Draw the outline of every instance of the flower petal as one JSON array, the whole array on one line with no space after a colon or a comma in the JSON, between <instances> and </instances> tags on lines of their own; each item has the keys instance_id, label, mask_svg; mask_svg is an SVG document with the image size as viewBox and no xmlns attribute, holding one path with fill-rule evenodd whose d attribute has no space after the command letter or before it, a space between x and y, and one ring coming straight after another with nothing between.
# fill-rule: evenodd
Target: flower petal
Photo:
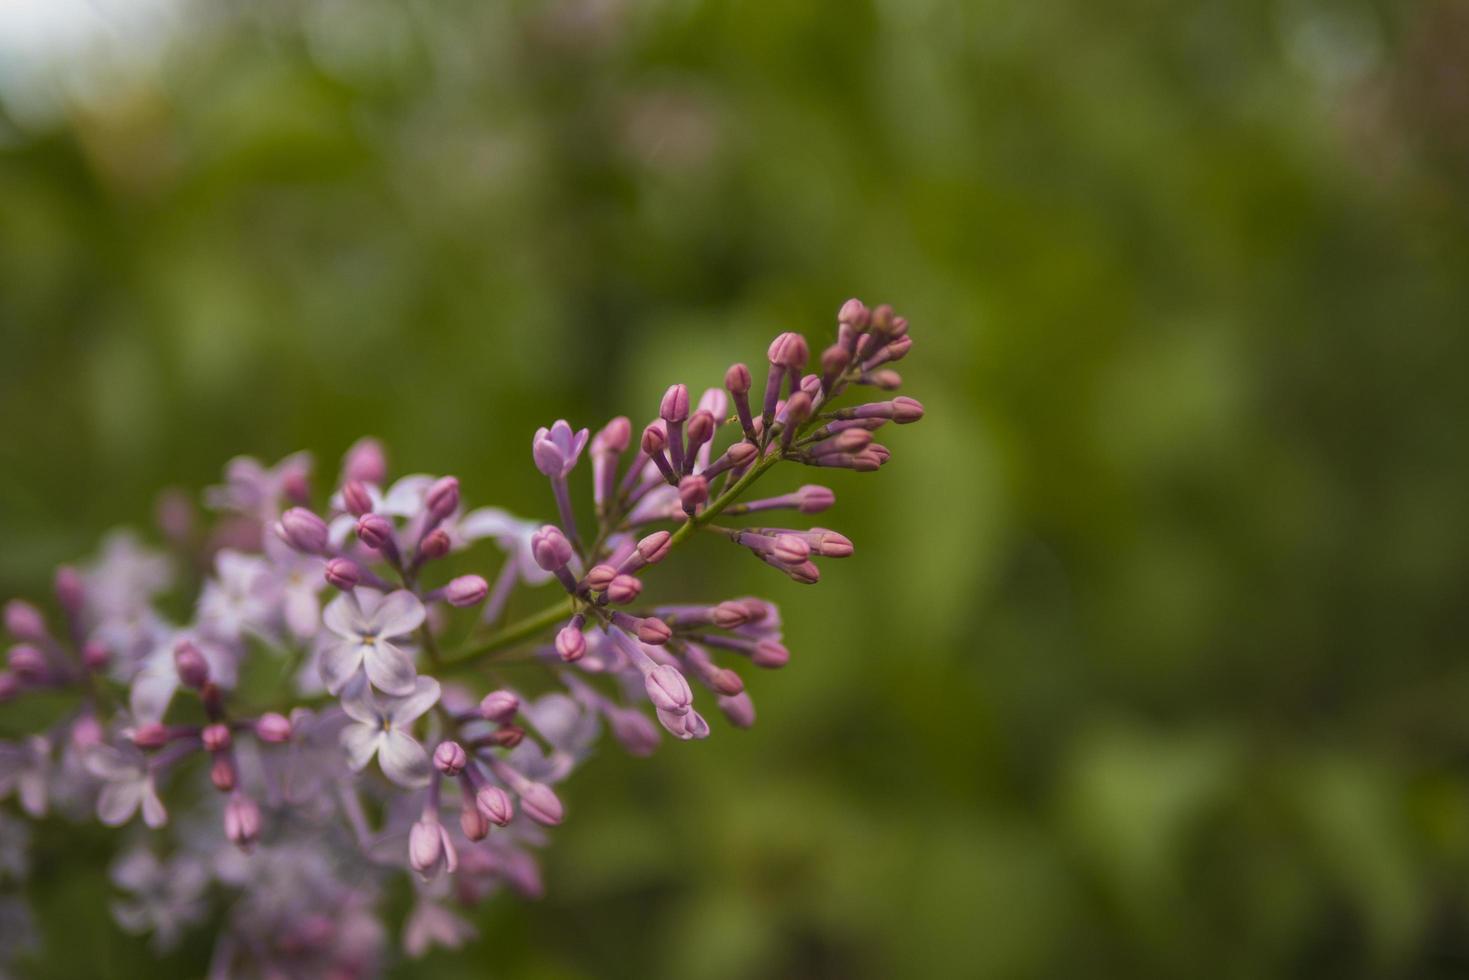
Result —
<instances>
[{"instance_id":1,"label":"flower petal","mask_svg":"<svg viewBox=\"0 0 1469 980\"><path fill-rule=\"evenodd\" d=\"M371 624L375 633L383 637L397 637L411 633L423 623L426 614L422 603L417 596L406 590L397 590L385 596L373 614Z\"/></svg>"},{"instance_id":2,"label":"flower petal","mask_svg":"<svg viewBox=\"0 0 1469 980\"><path fill-rule=\"evenodd\" d=\"M128 822L136 811L142 798L144 783L141 777L134 780L125 780L108 782L101 788L97 802L97 812L99 820L107 826L120 826Z\"/></svg>"},{"instance_id":3,"label":"flower petal","mask_svg":"<svg viewBox=\"0 0 1469 980\"><path fill-rule=\"evenodd\" d=\"M161 721L178 686L178 676L171 659L167 661L159 661L146 668L133 680L130 695L130 709L137 722L157 722Z\"/></svg>"},{"instance_id":4,"label":"flower petal","mask_svg":"<svg viewBox=\"0 0 1469 980\"><path fill-rule=\"evenodd\" d=\"M430 709L440 698L441 690L439 682L431 677L420 676L416 680L413 691L406 696L388 699L383 711L391 720L394 727L406 727Z\"/></svg>"},{"instance_id":5,"label":"flower petal","mask_svg":"<svg viewBox=\"0 0 1469 980\"><path fill-rule=\"evenodd\" d=\"M379 748L379 763L384 774L393 782L406 788L413 788L425 785L429 782L432 769L428 755L421 745L410 736L395 727L383 734Z\"/></svg>"},{"instance_id":6,"label":"flower petal","mask_svg":"<svg viewBox=\"0 0 1469 980\"><path fill-rule=\"evenodd\" d=\"M360 772L371 760L374 754L378 751L381 738L384 734L378 726L358 723L347 725L340 734L340 743L346 753L349 767L355 772Z\"/></svg>"},{"instance_id":7,"label":"flower petal","mask_svg":"<svg viewBox=\"0 0 1469 980\"><path fill-rule=\"evenodd\" d=\"M167 824L168 818L167 811L157 793L152 777L148 776L143 783L141 797L143 821L150 829L158 829Z\"/></svg>"},{"instance_id":8,"label":"flower petal","mask_svg":"<svg viewBox=\"0 0 1469 980\"><path fill-rule=\"evenodd\" d=\"M145 770L143 757L136 749L124 750L106 744L100 744L87 749L83 759L86 770L99 779L110 781L121 781L141 778Z\"/></svg>"},{"instance_id":9,"label":"flower petal","mask_svg":"<svg viewBox=\"0 0 1469 980\"><path fill-rule=\"evenodd\" d=\"M364 646L362 660L368 678L374 687L386 694L394 696L412 696L415 692L416 671L411 657L397 646L383 639L369 646Z\"/></svg>"},{"instance_id":10,"label":"flower petal","mask_svg":"<svg viewBox=\"0 0 1469 980\"><path fill-rule=\"evenodd\" d=\"M298 586L286 590L284 594L284 617L288 627L297 638L308 638L315 633L320 622L320 607L318 599L314 591L306 586Z\"/></svg>"},{"instance_id":11,"label":"flower petal","mask_svg":"<svg viewBox=\"0 0 1469 980\"><path fill-rule=\"evenodd\" d=\"M347 592L330 601L323 612L322 621L326 628L336 635L346 638L356 638L364 632L366 624L359 602L354 592Z\"/></svg>"},{"instance_id":12,"label":"flower petal","mask_svg":"<svg viewBox=\"0 0 1469 980\"><path fill-rule=\"evenodd\" d=\"M355 721L373 728L379 728L383 714L369 688L366 677L359 673L353 677L343 689L340 695L342 708L347 715Z\"/></svg>"},{"instance_id":13,"label":"flower petal","mask_svg":"<svg viewBox=\"0 0 1469 980\"><path fill-rule=\"evenodd\" d=\"M322 681L330 694L339 695L350 681L359 674L365 655L370 648L355 639L344 639L323 649L318 658L318 668Z\"/></svg>"}]
</instances>

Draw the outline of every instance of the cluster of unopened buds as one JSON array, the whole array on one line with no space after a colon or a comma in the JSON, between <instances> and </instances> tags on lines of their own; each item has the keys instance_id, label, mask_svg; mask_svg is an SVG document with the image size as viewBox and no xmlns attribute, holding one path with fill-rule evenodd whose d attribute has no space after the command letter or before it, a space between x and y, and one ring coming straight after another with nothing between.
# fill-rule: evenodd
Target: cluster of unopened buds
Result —
<instances>
[{"instance_id":1,"label":"cluster of unopened buds","mask_svg":"<svg viewBox=\"0 0 1469 980\"><path fill-rule=\"evenodd\" d=\"M311 459L296 454L270 469L247 457L233 460L205 503L219 517L207 528L181 496L163 498L157 521L173 552L149 550L127 533L114 533L93 563L56 572L54 614L18 599L5 606L4 625L13 641L0 685L11 741L0 743L0 791L36 819L50 812L131 828L113 872L117 921L165 946L207 916L210 887L220 882L235 893L216 946L211 976L355 977L376 972L386 947L378 897L393 870L412 870L416 896L401 937L408 954L461 943L473 929L452 907L475 904L503 887L533 897L543 889L532 851L566 815L557 787L590 752L603 727L631 754L648 755L662 739L699 740L711 734L696 687L735 728L752 726L756 711L733 662L778 669L789 661L776 606L758 597L675 603L647 601L642 575L697 532L721 536L796 582L816 583L821 559L850 556L853 544L835 530L789 527L832 506L833 492L817 484L754 500L747 491L778 463L872 471L890 458L875 432L922 417L921 404L903 396L836 407L844 392L898 387L892 367L911 346L904 318L851 299L840 308L836 337L814 366L804 337L785 332L770 344L762 394L744 363L694 402L684 384L672 385L640 435L620 416L592 436L560 420L534 433L531 458L550 483L557 522L527 522L495 508L465 509L455 477L406 476L390 483L384 450L369 438L351 447L325 508L312 510ZM494 575L438 573L450 557L487 538L505 554ZM518 592L543 586L558 594L542 611L505 621ZM591 506L578 513L570 478L589 456ZM506 685L500 670L510 662L542 667L521 687ZM22 840L24 824L0 813L0 838ZM182 566L198 588L171 606ZM184 626L169 620L165 607L189 611ZM759 526L725 526L734 517L755 517ZM18 858L0 876L20 874Z\"/></svg>"}]
</instances>

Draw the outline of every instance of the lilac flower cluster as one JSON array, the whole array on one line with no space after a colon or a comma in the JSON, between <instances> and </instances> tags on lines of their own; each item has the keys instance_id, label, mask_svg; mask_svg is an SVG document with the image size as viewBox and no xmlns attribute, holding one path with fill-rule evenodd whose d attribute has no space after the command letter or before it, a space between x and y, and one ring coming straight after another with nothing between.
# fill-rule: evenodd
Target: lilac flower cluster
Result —
<instances>
[{"instance_id":1,"label":"lilac flower cluster","mask_svg":"<svg viewBox=\"0 0 1469 980\"><path fill-rule=\"evenodd\" d=\"M495 508L465 509L457 478L410 475L391 481L383 447L367 438L350 448L326 506L312 510L312 460L297 454L272 467L237 458L204 500L219 517L204 530L186 501L167 497L158 516L173 557L116 532L93 563L56 572L54 618L21 599L5 605L4 628L13 639L0 680L0 702L53 691L65 707L28 738L0 743L0 797L12 795L33 819L53 811L118 827L141 821L113 870L116 920L165 948L205 916L215 882L235 892L211 975L358 976L374 973L387 945L378 900L393 870L411 869L416 897L401 936L408 954L462 943L474 930L452 907L476 904L503 888L533 898L543 890L533 852L567 813L556 788L590 753L603 727L633 755L651 754L665 733L680 741L707 738L709 704L740 729L754 724L755 708L734 663L777 669L789 661L776 606L754 597L675 603L646 601L643 574L698 531L718 536L798 583L816 583L821 561L852 555L851 541L828 528L784 526L830 508L834 494L818 484L755 500L747 491L777 463L874 471L890 458L875 432L922 417L922 405L906 396L834 407L849 389L891 391L901 380L891 367L912 345L904 318L852 299L840 308L836 338L809 374L807 340L785 332L769 346L763 393L742 363L694 402L683 383L671 386L640 435L620 416L592 435L561 420L534 433L530 456L549 481L557 522L527 522ZM439 574L447 559L489 538L505 556L493 576ZM183 565L199 579L191 620L179 626L162 610ZM503 623L514 592L550 587L560 596L536 614ZM504 686L495 665L512 659L541 666L535 686ZM591 508L578 514L571 482L583 457L589 457ZM756 526L724 526L715 519L758 514Z\"/></svg>"}]
</instances>

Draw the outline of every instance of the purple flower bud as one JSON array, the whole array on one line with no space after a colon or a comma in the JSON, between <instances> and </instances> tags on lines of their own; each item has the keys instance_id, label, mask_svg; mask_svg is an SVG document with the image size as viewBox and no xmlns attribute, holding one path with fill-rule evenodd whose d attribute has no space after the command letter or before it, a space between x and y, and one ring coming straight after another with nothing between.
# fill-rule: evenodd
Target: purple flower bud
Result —
<instances>
[{"instance_id":1,"label":"purple flower bud","mask_svg":"<svg viewBox=\"0 0 1469 980\"><path fill-rule=\"evenodd\" d=\"M733 629L747 622L751 617L745 606L737 602L730 602L726 601L713 607L711 617L713 624L724 629Z\"/></svg>"},{"instance_id":2,"label":"purple flower bud","mask_svg":"<svg viewBox=\"0 0 1469 980\"><path fill-rule=\"evenodd\" d=\"M745 729L752 727L755 721L755 711L753 702L747 693L742 692L735 694L718 698L718 704L721 711L733 726Z\"/></svg>"},{"instance_id":3,"label":"purple flower bud","mask_svg":"<svg viewBox=\"0 0 1469 980\"><path fill-rule=\"evenodd\" d=\"M309 554L319 554L325 550L328 542L328 528L323 519L313 512L303 507L294 507L285 511L280 520L279 529L280 536L292 547L301 552Z\"/></svg>"},{"instance_id":4,"label":"purple flower bud","mask_svg":"<svg viewBox=\"0 0 1469 980\"><path fill-rule=\"evenodd\" d=\"M229 727L222 723L211 723L203 728L201 732L201 742L205 750L212 753L223 751L231 747L232 743L232 734Z\"/></svg>"},{"instance_id":5,"label":"purple flower bud","mask_svg":"<svg viewBox=\"0 0 1469 980\"><path fill-rule=\"evenodd\" d=\"M813 402L811 396L803 390L797 392L788 399L781 414L781 420L785 423L787 435L783 440L788 444L796 428L810 417L813 410Z\"/></svg>"},{"instance_id":6,"label":"purple flower bud","mask_svg":"<svg viewBox=\"0 0 1469 980\"><path fill-rule=\"evenodd\" d=\"M379 441L371 437L364 437L353 444L346 454L344 460L343 475L346 480L378 485L385 481L387 473L387 463L384 449Z\"/></svg>"},{"instance_id":7,"label":"purple flower bud","mask_svg":"<svg viewBox=\"0 0 1469 980\"><path fill-rule=\"evenodd\" d=\"M664 451L669 442L669 438L661 423L655 423L645 427L641 440L641 449L654 463L667 482L676 485L677 477Z\"/></svg>"},{"instance_id":8,"label":"purple flower bud","mask_svg":"<svg viewBox=\"0 0 1469 980\"><path fill-rule=\"evenodd\" d=\"M249 851L258 840L261 827L261 816L259 808L252 798L242 793L234 793L227 804L224 813L224 827L227 838L242 850Z\"/></svg>"},{"instance_id":9,"label":"purple flower bud","mask_svg":"<svg viewBox=\"0 0 1469 980\"><path fill-rule=\"evenodd\" d=\"M461 608L472 606L484 601L489 591L489 585L483 577L476 575L465 575L454 578L445 589L445 597L450 605Z\"/></svg>"},{"instance_id":10,"label":"purple flower bud","mask_svg":"<svg viewBox=\"0 0 1469 980\"><path fill-rule=\"evenodd\" d=\"M490 822L479 810L472 797L466 797L461 806L459 819L461 830L466 838L472 842L477 842L486 838L490 831Z\"/></svg>"},{"instance_id":11,"label":"purple flower bud","mask_svg":"<svg viewBox=\"0 0 1469 980\"><path fill-rule=\"evenodd\" d=\"M367 514L359 518L356 527L357 535L363 543L377 551L384 552L395 547L394 528L392 522L385 516L374 514Z\"/></svg>"},{"instance_id":12,"label":"purple flower bud","mask_svg":"<svg viewBox=\"0 0 1469 980\"><path fill-rule=\"evenodd\" d=\"M590 446L593 471L594 503L600 509L613 497L615 483L617 459L629 447L631 436L631 424L625 416L618 416L612 420L592 438Z\"/></svg>"},{"instance_id":13,"label":"purple flower bud","mask_svg":"<svg viewBox=\"0 0 1469 980\"><path fill-rule=\"evenodd\" d=\"M520 798L522 811L533 820L547 826L555 826L561 823L564 817L564 808L557 795L547 785L537 782L528 782L516 788Z\"/></svg>"},{"instance_id":14,"label":"purple flower bud","mask_svg":"<svg viewBox=\"0 0 1469 980\"><path fill-rule=\"evenodd\" d=\"M659 665L652 668L645 676L645 689L654 706L660 710L675 714L682 714L688 710L692 703L692 694L684 675L677 669L669 665Z\"/></svg>"},{"instance_id":15,"label":"purple flower bud","mask_svg":"<svg viewBox=\"0 0 1469 980\"><path fill-rule=\"evenodd\" d=\"M425 505L431 520L441 521L450 516L459 505L460 499L459 481L454 476L444 476L431 485L425 495Z\"/></svg>"},{"instance_id":16,"label":"purple flower bud","mask_svg":"<svg viewBox=\"0 0 1469 980\"><path fill-rule=\"evenodd\" d=\"M169 739L168 729L160 722L149 722L138 726L132 732L132 742L138 747L144 749L156 749L167 743Z\"/></svg>"},{"instance_id":17,"label":"purple flower bud","mask_svg":"<svg viewBox=\"0 0 1469 980\"><path fill-rule=\"evenodd\" d=\"M821 512L831 507L834 502L834 493L829 488L818 485L805 485L796 490L796 506L803 513L812 514Z\"/></svg>"},{"instance_id":18,"label":"purple flower bud","mask_svg":"<svg viewBox=\"0 0 1469 980\"><path fill-rule=\"evenodd\" d=\"M790 658L788 649L777 641L766 639L756 643L752 653L752 662L757 666L768 669L777 669L788 663Z\"/></svg>"},{"instance_id":19,"label":"purple flower bud","mask_svg":"<svg viewBox=\"0 0 1469 980\"><path fill-rule=\"evenodd\" d=\"M175 645L174 652L175 667L180 681L186 687L197 690L203 688L210 678L209 666L202 653L195 644L187 640L183 640Z\"/></svg>"},{"instance_id":20,"label":"purple flower bud","mask_svg":"<svg viewBox=\"0 0 1469 980\"><path fill-rule=\"evenodd\" d=\"M661 724L672 734L681 740L703 739L709 735L708 724L696 710L690 709L681 715L659 710L655 712Z\"/></svg>"},{"instance_id":21,"label":"purple flower bud","mask_svg":"<svg viewBox=\"0 0 1469 980\"><path fill-rule=\"evenodd\" d=\"M357 480L350 480L342 488L343 503L347 513L355 517L361 517L373 511L373 505L371 497L364 484Z\"/></svg>"},{"instance_id":22,"label":"purple flower bud","mask_svg":"<svg viewBox=\"0 0 1469 980\"><path fill-rule=\"evenodd\" d=\"M269 712L261 716L255 723L255 734L263 742L277 744L286 742L290 739L292 732L291 722L284 716L275 712Z\"/></svg>"},{"instance_id":23,"label":"purple flower bud","mask_svg":"<svg viewBox=\"0 0 1469 980\"><path fill-rule=\"evenodd\" d=\"M543 427L537 430L533 438L533 459L538 469L547 477L564 477L573 469L587 441L588 433L586 429L574 432L565 420L558 420L548 429Z\"/></svg>"},{"instance_id":24,"label":"purple flower bud","mask_svg":"<svg viewBox=\"0 0 1469 980\"><path fill-rule=\"evenodd\" d=\"M729 469L739 470L748 465L759 454L759 449L753 442L743 441L731 446L701 474L709 480Z\"/></svg>"},{"instance_id":25,"label":"purple flower bud","mask_svg":"<svg viewBox=\"0 0 1469 980\"><path fill-rule=\"evenodd\" d=\"M531 547L533 558L543 570L552 571L565 567L570 561L573 555L572 546L560 529L553 525L545 525L531 536Z\"/></svg>"},{"instance_id":26,"label":"purple flower bud","mask_svg":"<svg viewBox=\"0 0 1469 980\"><path fill-rule=\"evenodd\" d=\"M309 475L309 470L298 468L285 473L282 478L282 491L285 498L297 504L304 504L309 503L311 494Z\"/></svg>"},{"instance_id":27,"label":"purple flower bud","mask_svg":"<svg viewBox=\"0 0 1469 980\"><path fill-rule=\"evenodd\" d=\"M726 389L732 394L743 394L748 392L752 386L752 378L748 367L742 363L735 363L726 372L724 380Z\"/></svg>"},{"instance_id":28,"label":"purple flower bud","mask_svg":"<svg viewBox=\"0 0 1469 980\"><path fill-rule=\"evenodd\" d=\"M921 403L914 399L904 396L900 396L892 400L893 411L892 420L898 424L906 424L917 421L923 417L924 409Z\"/></svg>"},{"instance_id":29,"label":"purple flower bud","mask_svg":"<svg viewBox=\"0 0 1469 980\"><path fill-rule=\"evenodd\" d=\"M80 573L74 567L62 565L56 571L54 581L55 592L59 603L70 615L75 616L81 612L85 602L85 587Z\"/></svg>"},{"instance_id":30,"label":"purple flower bud","mask_svg":"<svg viewBox=\"0 0 1469 980\"><path fill-rule=\"evenodd\" d=\"M671 636L671 630L664 620L654 617L645 617L638 620L635 629L638 638L641 642L651 645L661 645L667 643Z\"/></svg>"},{"instance_id":31,"label":"purple flower bud","mask_svg":"<svg viewBox=\"0 0 1469 980\"><path fill-rule=\"evenodd\" d=\"M359 584L360 578L360 570L356 563L349 559L343 558L334 558L327 562L325 568L325 580L340 591L349 592Z\"/></svg>"},{"instance_id":32,"label":"purple flower bud","mask_svg":"<svg viewBox=\"0 0 1469 980\"><path fill-rule=\"evenodd\" d=\"M49 672L45 655L38 648L22 643L11 648L8 654L8 664L11 671L20 680L30 683L42 682Z\"/></svg>"},{"instance_id":33,"label":"purple flower bud","mask_svg":"<svg viewBox=\"0 0 1469 980\"><path fill-rule=\"evenodd\" d=\"M873 442L862 455L869 455L876 458L879 466L885 464L890 459L891 455L886 446Z\"/></svg>"},{"instance_id":34,"label":"purple flower bud","mask_svg":"<svg viewBox=\"0 0 1469 980\"><path fill-rule=\"evenodd\" d=\"M678 491L681 505L686 513L692 515L709 499L709 489L707 479L701 475L690 475L682 478L678 485Z\"/></svg>"},{"instance_id":35,"label":"purple flower bud","mask_svg":"<svg viewBox=\"0 0 1469 980\"><path fill-rule=\"evenodd\" d=\"M579 660L585 655L587 647L585 636L581 628L569 624L558 632L555 642L555 647L559 656L564 662L571 663Z\"/></svg>"},{"instance_id":36,"label":"purple flower bud","mask_svg":"<svg viewBox=\"0 0 1469 980\"><path fill-rule=\"evenodd\" d=\"M92 671L99 671L106 668L111 658L109 649L99 641L89 641L82 646L82 660L85 667Z\"/></svg>"},{"instance_id":37,"label":"purple flower bud","mask_svg":"<svg viewBox=\"0 0 1469 980\"><path fill-rule=\"evenodd\" d=\"M844 303L838 313L838 322L850 326L859 332L866 329L870 321L870 312L864 303L854 297Z\"/></svg>"},{"instance_id":38,"label":"purple flower bud","mask_svg":"<svg viewBox=\"0 0 1469 980\"><path fill-rule=\"evenodd\" d=\"M631 433L631 424L626 416L618 416L609 421L592 439L590 445L591 452L605 454L621 454L630 446Z\"/></svg>"},{"instance_id":39,"label":"purple flower bud","mask_svg":"<svg viewBox=\"0 0 1469 980\"><path fill-rule=\"evenodd\" d=\"M459 775L468 763L468 757L466 751L457 741L442 741L434 751L433 761L437 770L447 776L453 777Z\"/></svg>"},{"instance_id":40,"label":"purple flower bud","mask_svg":"<svg viewBox=\"0 0 1469 980\"><path fill-rule=\"evenodd\" d=\"M902 382L901 375L895 370L880 370L867 376L867 380L873 385L883 390L891 391L901 387Z\"/></svg>"},{"instance_id":41,"label":"purple flower bud","mask_svg":"<svg viewBox=\"0 0 1469 980\"><path fill-rule=\"evenodd\" d=\"M804 367L809 357L809 350L804 337L794 332L786 332L779 335L771 344L767 353L768 363L799 371Z\"/></svg>"},{"instance_id":42,"label":"purple flower bud","mask_svg":"<svg viewBox=\"0 0 1469 980\"><path fill-rule=\"evenodd\" d=\"M605 591L618 573L616 568L607 564L599 564L590 569L584 578L584 582L588 589L597 592Z\"/></svg>"},{"instance_id":43,"label":"purple flower bud","mask_svg":"<svg viewBox=\"0 0 1469 980\"><path fill-rule=\"evenodd\" d=\"M634 602L642 591L642 583L635 575L617 575L608 586L606 593L609 601L614 604L623 605Z\"/></svg>"},{"instance_id":44,"label":"purple flower bud","mask_svg":"<svg viewBox=\"0 0 1469 980\"><path fill-rule=\"evenodd\" d=\"M681 422L688 419L690 410L689 395L687 387L683 384L674 384L667 389L660 403L659 416L668 422Z\"/></svg>"},{"instance_id":45,"label":"purple flower bud","mask_svg":"<svg viewBox=\"0 0 1469 980\"><path fill-rule=\"evenodd\" d=\"M438 820L425 818L414 823L409 833L409 863L413 870L421 875L428 876L439 869L441 863L445 858L445 842L442 828Z\"/></svg>"},{"instance_id":46,"label":"purple flower bud","mask_svg":"<svg viewBox=\"0 0 1469 980\"><path fill-rule=\"evenodd\" d=\"M840 344L834 344L826 349L822 354L820 359L822 380L825 388L829 389L833 383L850 363L851 355L849 351Z\"/></svg>"},{"instance_id":47,"label":"purple flower bud","mask_svg":"<svg viewBox=\"0 0 1469 980\"><path fill-rule=\"evenodd\" d=\"M226 753L214 755L210 770L210 776L211 782L219 792L229 792L235 789L238 781L238 772L230 754Z\"/></svg>"},{"instance_id":48,"label":"purple flower bud","mask_svg":"<svg viewBox=\"0 0 1469 980\"><path fill-rule=\"evenodd\" d=\"M785 564L795 565L806 561L810 555L810 547L805 541L796 536L788 534L781 534L774 537L770 547L770 553L778 560Z\"/></svg>"},{"instance_id":49,"label":"purple flower bud","mask_svg":"<svg viewBox=\"0 0 1469 980\"><path fill-rule=\"evenodd\" d=\"M28 642L41 642L49 638L43 617L38 609L30 603L20 599L14 599L6 603L4 610L5 628L15 639Z\"/></svg>"},{"instance_id":50,"label":"purple flower bud","mask_svg":"<svg viewBox=\"0 0 1469 980\"><path fill-rule=\"evenodd\" d=\"M689 445L689 455L693 456L702 445L711 439L717 426L717 421L712 413L702 408L692 416L688 423L687 434Z\"/></svg>"},{"instance_id":51,"label":"purple flower bud","mask_svg":"<svg viewBox=\"0 0 1469 980\"><path fill-rule=\"evenodd\" d=\"M653 564L662 560L668 553L671 547L671 533L665 530L660 530L646 536L637 543L636 551L645 564Z\"/></svg>"},{"instance_id":52,"label":"purple flower bud","mask_svg":"<svg viewBox=\"0 0 1469 980\"><path fill-rule=\"evenodd\" d=\"M520 703L518 697L510 691L501 689L486 694L480 703L479 712L483 719L493 722L502 723L510 721L519 710Z\"/></svg>"},{"instance_id":53,"label":"purple flower bud","mask_svg":"<svg viewBox=\"0 0 1469 980\"><path fill-rule=\"evenodd\" d=\"M478 790L475 797L476 808L488 821L497 826L504 827L512 821L514 814L513 804L509 796L502 788L492 785L485 785Z\"/></svg>"},{"instance_id":54,"label":"purple flower bud","mask_svg":"<svg viewBox=\"0 0 1469 980\"><path fill-rule=\"evenodd\" d=\"M419 555L426 560L437 560L447 555L451 549L451 540L448 535L443 529L439 528L432 531L423 538L419 546Z\"/></svg>"}]
</instances>

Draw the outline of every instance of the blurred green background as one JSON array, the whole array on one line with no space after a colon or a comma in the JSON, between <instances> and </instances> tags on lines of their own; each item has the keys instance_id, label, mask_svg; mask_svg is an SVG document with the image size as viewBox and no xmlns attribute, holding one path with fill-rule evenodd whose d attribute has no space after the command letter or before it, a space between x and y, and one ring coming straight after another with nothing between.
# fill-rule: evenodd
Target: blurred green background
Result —
<instances>
[{"instance_id":1,"label":"blurred green background","mask_svg":"<svg viewBox=\"0 0 1469 980\"><path fill-rule=\"evenodd\" d=\"M145 523L160 485L202 488L230 455L314 450L324 472L360 433L384 437L397 471L456 472L469 500L545 516L552 500L529 460L530 432L560 415L593 427L613 413L649 416L667 383L701 386L787 328L824 338L846 296L891 302L911 319L915 350L900 368L928 418L887 438L895 460L876 477L836 476L832 523L857 541L857 555L805 590L706 543L651 585L682 597L767 593L787 607L792 665L750 678L760 723L638 762L606 749L566 789L571 818L545 854L549 897L533 906L498 900L468 951L399 966L396 976L641 977L1462 976L1469 972L1469 612L1469 8L1449 0L1401 5L1351 0L736 3L707 1L154 3L71 58L46 62L13 22L0 71L0 595L43 592L52 564L85 554L108 526ZM95 847L76 848L65 825L45 832L35 895L46 944L24 967L37 976L198 976L207 935L153 969L146 946L109 924Z\"/></svg>"}]
</instances>

